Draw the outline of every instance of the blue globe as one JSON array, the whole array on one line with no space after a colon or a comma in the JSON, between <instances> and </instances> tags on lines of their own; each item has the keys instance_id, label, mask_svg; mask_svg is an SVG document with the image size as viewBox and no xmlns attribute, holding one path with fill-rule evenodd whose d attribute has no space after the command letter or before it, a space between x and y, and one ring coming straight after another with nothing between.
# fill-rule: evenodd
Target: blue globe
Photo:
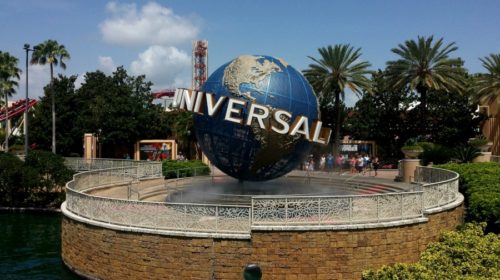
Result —
<instances>
[{"instance_id":1,"label":"blue globe","mask_svg":"<svg viewBox=\"0 0 500 280\"><path fill-rule=\"evenodd\" d=\"M256 121L250 126L239 124L224 120L227 105L214 117L203 115L195 115L195 133L201 149L215 166L225 173L240 180L260 181L273 179L284 175L297 167L310 151L311 143L300 134L288 135L279 134L269 129L261 129ZM218 68L208 79L203 86L202 91L213 93L216 101L222 96L244 100L249 104L253 102L266 106L271 110L281 109L290 112L293 118L299 115L308 117L310 128L313 121L319 118L317 99L310 85L301 73L281 59L262 55L245 55L240 56ZM244 120L248 114L248 106L242 109L241 115ZM276 121L270 116L264 121L269 125ZM282 115L282 119L290 123L293 122Z\"/></svg>"}]
</instances>

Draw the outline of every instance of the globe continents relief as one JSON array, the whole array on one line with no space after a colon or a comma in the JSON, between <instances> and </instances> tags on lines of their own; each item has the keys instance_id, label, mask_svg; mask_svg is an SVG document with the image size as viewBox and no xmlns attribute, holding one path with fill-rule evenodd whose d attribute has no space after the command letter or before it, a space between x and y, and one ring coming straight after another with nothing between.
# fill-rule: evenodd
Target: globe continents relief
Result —
<instances>
[{"instance_id":1,"label":"globe continents relief","mask_svg":"<svg viewBox=\"0 0 500 280\"><path fill-rule=\"evenodd\" d=\"M202 150L213 164L226 174L241 180L259 181L273 179L284 175L297 167L310 151L311 143L300 134L292 135L276 133L270 129L261 129L256 120L249 126L235 123L224 120L226 107L214 117L203 115L195 115L195 133ZM310 128L313 120L318 119L318 103L311 87L302 74L289 65L285 61L268 56L245 55L240 56L218 68L208 79L203 86L202 91L213 93L216 100L222 96L241 99L249 103L254 102L268 107L271 111L279 109L286 110L294 116L307 116ZM264 120L267 128L277 121L269 117ZM245 120L248 113L248 108L244 107L241 112L241 117ZM283 119L288 122L292 120Z\"/></svg>"}]
</instances>

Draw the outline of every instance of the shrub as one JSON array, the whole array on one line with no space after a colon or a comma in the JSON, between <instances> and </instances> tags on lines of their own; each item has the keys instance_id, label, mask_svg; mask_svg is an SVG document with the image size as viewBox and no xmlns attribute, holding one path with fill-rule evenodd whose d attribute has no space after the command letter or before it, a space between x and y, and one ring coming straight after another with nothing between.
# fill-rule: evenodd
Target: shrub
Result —
<instances>
[{"instance_id":1,"label":"shrub","mask_svg":"<svg viewBox=\"0 0 500 280\"><path fill-rule=\"evenodd\" d=\"M481 163L459 164L450 164L440 165L439 167L451 170L460 174L460 192L464 194L465 200L467 207L467 215L466 217L468 221L483 222L487 222L486 230L500 233L500 164L492 162L483 162Z\"/></svg>"},{"instance_id":2,"label":"shrub","mask_svg":"<svg viewBox=\"0 0 500 280\"><path fill-rule=\"evenodd\" d=\"M457 232L446 232L441 235L439 241L431 244L428 247L422 254L419 262L414 264L397 264L390 266L385 266L376 271L369 270L364 272L362 279L367 280L398 279L417 279L421 280L440 279L496 279L500 273L500 236L494 233L484 234L484 229L485 223L480 225L476 224L466 224L462 229Z\"/></svg>"},{"instance_id":3,"label":"shrub","mask_svg":"<svg viewBox=\"0 0 500 280\"><path fill-rule=\"evenodd\" d=\"M456 159L460 162L464 163L468 163L472 162L473 159L480 155L480 151L478 148L468 145L467 145L455 148L453 153Z\"/></svg>"},{"instance_id":4,"label":"shrub","mask_svg":"<svg viewBox=\"0 0 500 280\"><path fill-rule=\"evenodd\" d=\"M63 158L49 152L39 151L31 151L24 162L12 154L0 153L0 205L12 207L58 207L64 198L64 193L62 188L71 178L72 172L64 166Z\"/></svg>"},{"instance_id":5,"label":"shrub","mask_svg":"<svg viewBox=\"0 0 500 280\"><path fill-rule=\"evenodd\" d=\"M431 161L434 164L441 164L448 163L453 155L453 152L448 148L444 146L436 144L433 145L426 145L425 144L423 153L420 156L422 160L424 165L428 165Z\"/></svg>"},{"instance_id":6,"label":"shrub","mask_svg":"<svg viewBox=\"0 0 500 280\"><path fill-rule=\"evenodd\" d=\"M42 178L40 184L43 188L49 192L56 191L61 191L66 182L71 181L73 172L67 168L64 164L64 159L60 156L59 156L47 151L35 150L36 151L31 151L25 159L25 164L36 170Z\"/></svg>"},{"instance_id":7,"label":"shrub","mask_svg":"<svg viewBox=\"0 0 500 280\"><path fill-rule=\"evenodd\" d=\"M21 205L26 198L26 193L23 188L22 184L24 177L23 162L16 156L12 154L8 153L0 153L0 205L5 206L17 206Z\"/></svg>"},{"instance_id":8,"label":"shrub","mask_svg":"<svg viewBox=\"0 0 500 280\"><path fill-rule=\"evenodd\" d=\"M469 141L468 143L472 146L478 148L488 143L488 139L483 135L479 135L479 136L470 140Z\"/></svg>"},{"instance_id":9,"label":"shrub","mask_svg":"<svg viewBox=\"0 0 500 280\"><path fill-rule=\"evenodd\" d=\"M163 161L162 168L163 174L166 179L181 177L186 177L202 175L208 175L210 172L210 168L205 164L199 160L178 161L176 160L167 160Z\"/></svg>"}]
</instances>

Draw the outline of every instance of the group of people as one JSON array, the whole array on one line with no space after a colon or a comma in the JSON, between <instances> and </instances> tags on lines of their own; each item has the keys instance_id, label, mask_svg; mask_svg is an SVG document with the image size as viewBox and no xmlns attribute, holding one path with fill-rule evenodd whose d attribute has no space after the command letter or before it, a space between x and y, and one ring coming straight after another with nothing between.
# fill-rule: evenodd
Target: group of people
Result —
<instances>
[{"instance_id":1,"label":"group of people","mask_svg":"<svg viewBox=\"0 0 500 280\"><path fill-rule=\"evenodd\" d=\"M313 171L317 170L322 171L332 172L336 166L341 174L343 169L348 164L350 168L350 174L355 174L356 173L366 175L367 171L370 176L373 169L374 173L374 177L378 175L378 170L380 166L379 158L376 156L369 157L368 154L353 154L350 159L346 156L339 154L336 159L332 154L324 154L319 158L319 162L317 165L312 154L307 159L303 164L303 169L307 171Z\"/></svg>"},{"instance_id":2,"label":"group of people","mask_svg":"<svg viewBox=\"0 0 500 280\"><path fill-rule=\"evenodd\" d=\"M372 169L374 172L374 176L378 176L378 170L380 166L379 158L377 156L373 157L374 156L370 157L366 154L354 154L349 161L350 169L350 173L353 174L357 173L360 174L366 175L367 172L371 173Z\"/></svg>"}]
</instances>

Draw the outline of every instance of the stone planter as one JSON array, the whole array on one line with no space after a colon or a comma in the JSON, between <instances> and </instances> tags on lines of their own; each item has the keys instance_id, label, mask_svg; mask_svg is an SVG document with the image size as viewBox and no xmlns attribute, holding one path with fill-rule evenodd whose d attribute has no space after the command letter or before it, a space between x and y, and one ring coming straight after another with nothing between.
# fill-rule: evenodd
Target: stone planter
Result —
<instances>
[{"instance_id":1,"label":"stone planter","mask_svg":"<svg viewBox=\"0 0 500 280\"><path fill-rule=\"evenodd\" d=\"M420 149L415 148L413 149L407 149L403 148L400 150L404 153L405 157L406 158L410 159L414 159L418 158L418 157L423 151L424 150L420 148Z\"/></svg>"},{"instance_id":2,"label":"stone planter","mask_svg":"<svg viewBox=\"0 0 500 280\"><path fill-rule=\"evenodd\" d=\"M480 155L473 159L472 162L476 163L479 162L490 162L491 160L491 152L481 152Z\"/></svg>"},{"instance_id":3,"label":"stone planter","mask_svg":"<svg viewBox=\"0 0 500 280\"><path fill-rule=\"evenodd\" d=\"M485 144L478 147L481 151L482 152L489 152L491 147L492 147L493 143L494 142L489 142Z\"/></svg>"}]
</instances>

